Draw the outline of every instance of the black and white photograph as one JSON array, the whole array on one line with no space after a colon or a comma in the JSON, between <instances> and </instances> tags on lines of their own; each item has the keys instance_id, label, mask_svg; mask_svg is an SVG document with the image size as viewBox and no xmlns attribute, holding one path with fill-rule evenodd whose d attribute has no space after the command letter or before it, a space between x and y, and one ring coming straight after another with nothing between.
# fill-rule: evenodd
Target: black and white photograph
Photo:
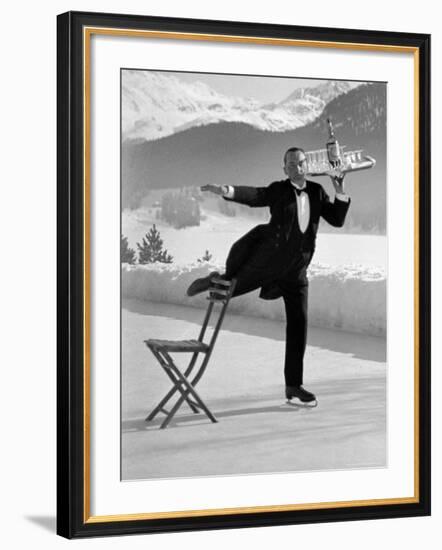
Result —
<instances>
[{"instance_id":1,"label":"black and white photograph","mask_svg":"<svg viewBox=\"0 0 442 550\"><path fill-rule=\"evenodd\" d=\"M432 550L442 538L442 298L442 187L437 178L442 136L442 28L436 1L423 0L418 4L316 0L314 4L259 2L64 0L45 2L5 2L2 12L1 150L2 154L2 416L1 491L2 547L8 550L83 550L101 546L111 550L274 550L384 550Z\"/></svg>"},{"instance_id":2,"label":"black and white photograph","mask_svg":"<svg viewBox=\"0 0 442 550\"><path fill-rule=\"evenodd\" d=\"M121 480L127 481L382 468L388 467L387 424L387 289L388 235L387 212L387 82L235 74L224 74L151 70L147 67L121 68L121 243Z\"/></svg>"}]
</instances>

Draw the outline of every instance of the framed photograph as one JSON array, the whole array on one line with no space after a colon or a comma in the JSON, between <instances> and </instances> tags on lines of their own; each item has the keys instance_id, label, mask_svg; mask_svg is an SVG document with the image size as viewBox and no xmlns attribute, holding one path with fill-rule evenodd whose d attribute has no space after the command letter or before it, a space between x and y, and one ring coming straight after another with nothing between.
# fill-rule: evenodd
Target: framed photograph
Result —
<instances>
[{"instance_id":1,"label":"framed photograph","mask_svg":"<svg viewBox=\"0 0 442 550\"><path fill-rule=\"evenodd\" d=\"M430 35L91 13L71 12L58 16L58 291L58 534L67 538L430 515Z\"/></svg>"}]
</instances>

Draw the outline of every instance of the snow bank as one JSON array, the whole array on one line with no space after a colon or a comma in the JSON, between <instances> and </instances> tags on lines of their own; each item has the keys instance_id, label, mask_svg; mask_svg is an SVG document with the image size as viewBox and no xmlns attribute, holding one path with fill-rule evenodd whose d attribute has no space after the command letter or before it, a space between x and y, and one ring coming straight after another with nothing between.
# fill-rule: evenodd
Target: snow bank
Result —
<instances>
[{"instance_id":1,"label":"snow bank","mask_svg":"<svg viewBox=\"0 0 442 550\"><path fill-rule=\"evenodd\" d=\"M313 263L309 271L310 290L309 295L309 323L313 326L381 336L386 335L386 278L384 270L354 265L335 267ZM185 291L194 279L207 275L210 271L217 270L221 272L223 267L205 263L204 266L193 264L186 266L177 266L172 264L129 265L123 263L122 274L122 298L133 298L148 301L183 305L200 308L207 308L207 302L204 295L188 298ZM231 300L228 312L240 315L266 318L276 320L285 320L284 309L282 300L265 301L258 298L258 291Z\"/></svg>"}]
</instances>

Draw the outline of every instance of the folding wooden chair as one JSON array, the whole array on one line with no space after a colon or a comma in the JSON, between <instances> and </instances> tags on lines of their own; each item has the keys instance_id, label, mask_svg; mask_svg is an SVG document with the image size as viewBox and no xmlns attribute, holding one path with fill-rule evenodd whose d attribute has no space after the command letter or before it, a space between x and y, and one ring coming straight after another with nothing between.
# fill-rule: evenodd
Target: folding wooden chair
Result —
<instances>
[{"instance_id":1,"label":"folding wooden chair","mask_svg":"<svg viewBox=\"0 0 442 550\"><path fill-rule=\"evenodd\" d=\"M158 361L172 383L172 387L169 391L147 417L145 421L151 421L160 411L167 416L159 428L165 429L185 401L194 413L204 412L213 423L218 421L195 390L196 385L202 377L207 367L210 358L230 300L235 287L235 280L228 281L217 277L212 278L207 298L209 303L198 339L181 341L150 339L144 341ZM193 353L190 362L184 371L178 368L170 355L175 353ZM204 339L212 314L216 315L218 311L218 318L215 323L212 335L208 343L204 343ZM178 393L178 398L170 411L165 409L166 404ZM204 356L199 367L195 367L200 353Z\"/></svg>"}]
</instances>

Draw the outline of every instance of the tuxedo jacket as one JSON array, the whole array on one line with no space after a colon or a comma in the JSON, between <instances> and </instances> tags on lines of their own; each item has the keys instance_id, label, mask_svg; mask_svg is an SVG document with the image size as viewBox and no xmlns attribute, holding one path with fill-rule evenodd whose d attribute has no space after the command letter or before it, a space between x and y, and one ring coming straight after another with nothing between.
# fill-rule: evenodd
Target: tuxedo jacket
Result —
<instances>
[{"instance_id":1,"label":"tuxedo jacket","mask_svg":"<svg viewBox=\"0 0 442 550\"><path fill-rule=\"evenodd\" d=\"M336 199L333 203L321 185L312 181L307 181L305 189L309 197L310 209L309 223L304 233L299 229L296 195L290 180L286 180L276 181L265 187L234 186L234 197L228 200L253 207L269 207L271 215L270 223L257 226L233 246L227 262L227 271L235 275L246 261L252 268L245 271L250 279L263 281L255 288L262 287L261 297L268 299L281 296L274 284L281 274L289 272L295 284L307 284L306 271L314 253L319 221L321 217L334 227L342 227L351 202Z\"/></svg>"}]
</instances>

